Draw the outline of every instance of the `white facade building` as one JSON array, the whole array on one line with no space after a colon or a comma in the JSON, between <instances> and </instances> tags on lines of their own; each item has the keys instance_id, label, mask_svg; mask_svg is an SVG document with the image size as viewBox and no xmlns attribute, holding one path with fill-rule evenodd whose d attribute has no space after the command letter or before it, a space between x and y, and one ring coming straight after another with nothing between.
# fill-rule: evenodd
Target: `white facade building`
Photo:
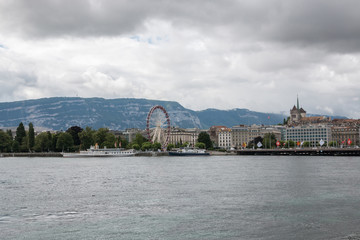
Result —
<instances>
[{"instance_id":1,"label":"white facade building","mask_svg":"<svg viewBox=\"0 0 360 240\"><path fill-rule=\"evenodd\" d=\"M331 129L329 126L325 125L310 125L308 126L302 126L287 128L285 131L285 139L286 141L291 140L295 142L310 142L310 146L316 146L321 140L327 143L331 142Z\"/></svg>"},{"instance_id":2,"label":"white facade building","mask_svg":"<svg viewBox=\"0 0 360 240\"><path fill-rule=\"evenodd\" d=\"M218 133L218 146L223 149L230 149L232 146L232 138L231 129L229 128L221 128Z\"/></svg>"}]
</instances>

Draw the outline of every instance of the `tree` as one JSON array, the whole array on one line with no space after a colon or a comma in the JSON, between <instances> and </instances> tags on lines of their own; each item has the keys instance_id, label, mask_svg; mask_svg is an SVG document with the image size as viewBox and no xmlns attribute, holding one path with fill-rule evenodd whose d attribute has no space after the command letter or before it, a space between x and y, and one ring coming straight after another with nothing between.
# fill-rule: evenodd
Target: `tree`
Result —
<instances>
[{"instance_id":1,"label":"tree","mask_svg":"<svg viewBox=\"0 0 360 240\"><path fill-rule=\"evenodd\" d=\"M95 130L91 130L93 129L90 127L86 127L85 130L84 130L78 134L79 136L80 141L81 145L81 149L84 150L88 149L93 145L95 144L94 139Z\"/></svg>"},{"instance_id":2,"label":"tree","mask_svg":"<svg viewBox=\"0 0 360 240\"><path fill-rule=\"evenodd\" d=\"M144 136L139 133L137 133L133 142L133 144L135 143L139 145L140 146L142 146L143 143L148 141Z\"/></svg>"},{"instance_id":3,"label":"tree","mask_svg":"<svg viewBox=\"0 0 360 240\"><path fill-rule=\"evenodd\" d=\"M272 133L266 133L264 136L262 143L264 148L274 148L276 145L276 139L274 134Z\"/></svg>"},{"instance_id":4,"label":"tree","mask_svg":"<svg viewBox=\"0 0 360 240\"><path fill-rule=\"evenodd\" d=\"M155 152L156 151L162 148L162 147L161 143L157 142L156 142L152 144L152 148Z\"/></svg>"},{"instance_id":5,"label":"tree","mask_svg":"<svg viewBox=\"0 0 360 240\"><path fill-rule=\"evenodd\" d=\"M204 143L200 142L196 143L195 146L196 148L205 149L205 147L206 147Z\"/></svg>"},{"instance_id":6,"label":"tree","mask_svg":"<svg viewBox=\"0 0 360 240\"><path fill-rule=\"evenodd\" d=\"M68 132L72 136L74 143L74 145L79 146L81 142L79 137L79 133L80 133L84 130L81 127L77 126L73 126L69 128L66 132Z\"/></svg>"},{"instance_id":7,"label":"tree","mask_svg":"<svg viewBox=\"0 0 360 240\"><path fill-rule=\"evenodd\" d=\"M43 132L39 134L38 134L35 139L35 143L34 150L37 152L41 152L48 151L51 146L51 139L49 139L48 134L47 132Z\"/></svg>"},{"instance_id":8,"label":"tree","mask_svg":"<svg viewBox=\"0 0 360 240\"><path fill-rule=\"evenodd\" d=\"M189 146L189 142L186 142L182 144L181 147L188 147Z\"/></svg>"},{"instance_id":9,"label":"tree","mask_svg":"<svg viewBox=\"0 0 360 240\"><path fill-rule=\"evenodd\" d=\"M73 139L71 135L72 134L66 133L68 132L63 132L62 134L61 132L57 140L56 147L58 150L62 150L62 151L66 150L69 151L73 149L74 144Z\"/></svg>"},{"instance_id":10,"label":"tree","mask_svg":"<svg viewBox=\"0 0 360 240\"><path fill-rule=\"evenodd\" d=\"M9 129L5 132L11 137L9 138L13 139L13 137L11 129Z\"/></svg>"},{"instance_id":11,"label":"tree","mask_svg":"<svg viewBox=\"0 0 360 240\"><path fill-rule=\"evenodd\" d=\"M119 136L118 139L117 143L118 142L119 143L119 147L124 148L128 148L129 146L129 142L125 139L124 139Z\"/></svg>"},{"instance_id":12,"label":"tree","mask_svg":"<svg viewBox=\"0 0 360 240\"><path fill-rule=\"evenodd\" d=\"M173 144L168 144L167 149L169 151L173 149L174 147L175 149L175 145Z\"/></svg>"},{"instance_id":13,"label":"tree","mask_svg":"<svg viewBox=\"0 0 360 240\"><path fill-rule=\"evenodd\" d=\"M96 143L101 147L99 148L103 148L104 147L104 143L106 140L107 134L109 131L109 129L105 128L100 128L95 132L94 137L95 143Z\"/></svg>"},{"instance_id":14,"label":"tree","mask_svg":"<svg viewBox=\"0 0 360 240\"><path fill-rule=\"evenodd\" d=\"M59 137L59 136L62 134L58 132L58 133L53 134L51 140L51 144L50 149L53 151L62 151L62 149L58 150L57 147L57 141Z\"/></svg>"},{"instance_id":15,"label":"tree","mask_svg":"<svg viewBox=\"0 0 360 240\"><path fill-rule=\"evenodd\" d=\"M107 132L105 137L105 141L103 143L103 147L112 148L114 148L116 139L114 135L115 134L113 134L109 132Z\"/></svg>"},{"instance_id":16,"label":"tree","mask_svg":"<svg viewBox=\"0 0 360 240\"><path fill-rule=\"evenodd\" d=\"M12 140L9 135L1 130L0 131L0 152L10 152L11 150L12 144Z\"/></svg>"},{"instance_id":17,"label":"tree","mask_svg":"<svg viewBox=\"0 0 360 240\"><path fill-rule=\"evenodd\" d=\"M29 127L28 140L28 146L30 151L33 150L35 143L35 137L34 128L32 123L29 123Z\"/></svg>"},{"instance_id":18,"label":"tree","mask_svg":"<svg viewBox=\"0 0 360 240\"><path fill-rule=\"evenodd\" d=\"M207 150L208 149L212 148L212 146L213 146L211 141L210 136L207 132L201 132L198 137L198 141L196 142L201 142L205 144Z\"/></svg>"},{"instance_id":19,"label":"tree","mask_svg":"<svg viewBox=\"0 0 360 240\"><path fill-rule=\"evenodd\" d=\"M17 141L19 144L21 146L23 142L23 140L26 135L26 133L23 123L21 122L17 128L16 132L15 141Z\"/></svg>"},{"instance_id":20,"label":"tree","mask_svg":"<svg viewBox=\"0 0 360 240\"><path fill-rule=\"evenodd\" d=\"M140 145L136 143L134 144L132 144L132 148L136 150L140 150Z\"/></svg>"},{"instance_id":21,"label":"tree","mask_svg":"<svg viewBox=\"0 0 360 240\"><path fill-rule=\"evenodd\" d=\"M144 151L150 150L152 147L152 143L150 142L144 142L141 147L141 150Z\"/></svg>"},{"instance_id":22,"label":"tree","mask_svg":"<svg viewBox=\"0 0 360 240\"><path fill-rule=\"evenodd\" d=\"M310 142L306 141L303 143L303 147L310 147Z\"/></svg>"},{"instance_id":23,"label":"tree","mask_svg":"<svg viewBox=\"0 0 360 240\"><path fill-rule=\"evenodd\" d=\"M18 142L19 141L14 140L12 144L12 148L13 152L19 152L20 150L20 146Z\"/></svg>"}]
</instances>

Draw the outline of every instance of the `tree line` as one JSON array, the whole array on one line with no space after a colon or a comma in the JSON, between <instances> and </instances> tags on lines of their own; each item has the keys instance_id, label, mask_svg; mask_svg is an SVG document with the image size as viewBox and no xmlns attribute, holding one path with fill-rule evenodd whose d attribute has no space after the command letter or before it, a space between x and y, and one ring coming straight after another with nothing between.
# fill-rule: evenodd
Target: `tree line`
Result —
<instances>
[{"instance_id":1,"label":"tree line","mask_svg":"<svg viewBox=\"0 0 360 240\"><path fill-rule=\"evenodd\" d=\"M90 127L82 128L78 126L72 126L64 132L51 133L50 131L42 132L35 136L34 127L32 123L29 123L27 132L22 121L17 128L14 137L11 130L4 131L0 129L0 152L71 152L88 149L98 143L99 148L110 148L119 147L127 149L133 148L133 149L146 151L147 150L157 150L162 148L161 143L152 143L139 133L138 132L132 142L128 142L124 137L116 136L106 128L100 128L96 131ZM209 135L204 132L199 134L198 142L195 147L204 148L211 148L212 146ZM189 145L186 143L176 145L168 144L168 151L175 147L183 147Z\"/></svg>"}]
</instances>

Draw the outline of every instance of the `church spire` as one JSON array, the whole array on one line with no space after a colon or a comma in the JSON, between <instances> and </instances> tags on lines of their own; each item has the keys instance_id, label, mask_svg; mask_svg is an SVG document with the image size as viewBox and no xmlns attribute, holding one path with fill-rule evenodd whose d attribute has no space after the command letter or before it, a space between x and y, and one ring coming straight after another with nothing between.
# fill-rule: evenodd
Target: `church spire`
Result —
<instances>
[{"instance_id":1,"label":"church spire","mask_svg":"<svg viewBox=\"0 0 360 240\"><path fill-rule=\"evenodd\" d=\"M297 110L299 110L300 109L299 104L299 99L297 94Z\"/></svg>"}]
</instances>

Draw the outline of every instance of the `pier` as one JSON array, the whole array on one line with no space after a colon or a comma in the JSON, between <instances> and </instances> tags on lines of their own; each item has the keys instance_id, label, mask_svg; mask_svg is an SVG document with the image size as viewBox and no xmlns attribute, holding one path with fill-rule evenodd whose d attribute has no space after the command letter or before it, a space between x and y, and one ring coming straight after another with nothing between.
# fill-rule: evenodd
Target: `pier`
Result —
<instances>
[{"instance_id":1,"label":"pier","mask_svg":"<svg viewBox=\"0 0 360 240\"><path fill-rule=\"evenodd\" d=\"M300 148L298 149L246 149L238 150L236 151L237 155L298 155L303 156L301 155L318 156L360 156L360 148Z\"/></svg>"}]
</instances>

